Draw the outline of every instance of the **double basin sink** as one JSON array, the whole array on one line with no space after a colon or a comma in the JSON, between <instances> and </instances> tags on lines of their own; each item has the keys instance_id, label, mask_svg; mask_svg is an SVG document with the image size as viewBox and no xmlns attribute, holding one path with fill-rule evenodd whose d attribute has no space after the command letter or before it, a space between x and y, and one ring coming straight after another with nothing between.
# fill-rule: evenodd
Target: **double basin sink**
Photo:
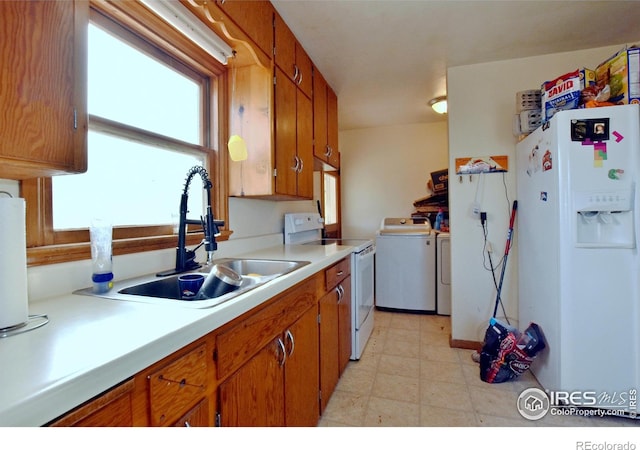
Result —
<instances>
[{"instance_id":1,"label":"double basin sink","mask_svg":"<svg viewBox=\"0 0 640 450\"><path fill-rule=\"evenodd\" d=\"M261 259L222 258L189 273L209 273L214 265L223 266L234 271L241 276L241 283L235 290L216 297L187 300L182 300L178 282L179 274L163 277L151 275L115 282L113 288L105 293L94 293L91 288L83 289L73 292L77 294L96 296L110 299L158 304L168 304L191 308L210 308L230 300L238 296L309 264L309 261L296 261Z\"/></svg>"}]
</instances>

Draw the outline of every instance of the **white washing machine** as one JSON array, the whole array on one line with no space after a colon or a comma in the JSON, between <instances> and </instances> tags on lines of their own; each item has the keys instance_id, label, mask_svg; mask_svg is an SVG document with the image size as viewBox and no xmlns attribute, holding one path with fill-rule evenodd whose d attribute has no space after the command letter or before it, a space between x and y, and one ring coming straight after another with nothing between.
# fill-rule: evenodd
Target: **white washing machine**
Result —
<instances>
[{"instance_id":1,"label":"white washing machine","mask_svg":"<svg viewBox=\"0 0 640 450\"><path fill-rule=\"evenodd\" d=\"M435 235L428 221L415 220L411 218L384 218L376 237L375 275L375 303L378 308L386 309L436 313L435 278L436 248Z\"/></svg>"},{"instance_id":2,"label":"white washing machine","mask_svg":"<svg viewBox=\"0 0 640 450\"><path fill-rule=\"evenodd\" d=\"M451 315L451 267L450 244L450 232L437 232L436 237L436 312L440 315Z\"/></svg>"}]
</instances>

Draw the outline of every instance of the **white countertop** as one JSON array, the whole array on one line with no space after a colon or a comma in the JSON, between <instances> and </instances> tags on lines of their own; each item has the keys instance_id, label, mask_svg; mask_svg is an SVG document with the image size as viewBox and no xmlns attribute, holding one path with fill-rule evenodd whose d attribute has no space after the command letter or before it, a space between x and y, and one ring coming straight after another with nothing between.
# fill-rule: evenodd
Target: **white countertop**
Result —
<instances>
[{"instance_id":1,"label":"white countertop","mask_svg":"<svg viewBox=\"0 0 640 450\"><path fill-rule=\"evenodd\" d=\"M29 304L29 315L46 314L50 322L37 329L0 339L0 426L40 426L124 380L317 272L350 254L352 247L346 246L281 245L230 257L238 257L306 261L311 263L213 308L195 309L169 305L158 305L70 294L48 298Z\"/></svg>"}]
</instances>

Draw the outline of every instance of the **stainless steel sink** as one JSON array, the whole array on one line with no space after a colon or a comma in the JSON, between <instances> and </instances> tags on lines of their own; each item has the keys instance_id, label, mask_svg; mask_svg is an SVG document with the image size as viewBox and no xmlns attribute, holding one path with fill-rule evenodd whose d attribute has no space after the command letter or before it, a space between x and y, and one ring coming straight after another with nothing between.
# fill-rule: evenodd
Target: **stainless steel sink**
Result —
<instances>
[{"instance_id":1,"label":"stainless steel sink","mask_svg":"<svg viewBox=\"0 0 640 450\"><path fill-rule=\"evenodd\" d=\"M209 308L230 300L248 291L307 265L309 261L298 261L259 259L225 258L212 261L212 265L206 266L193 272L208 273L214 265L226 266L242 276L241 284L236 290L214 298L206 298L190 300L181 299L180 290L178 286L178 275L159 277L152 275L116 282L109 292L100 294L94 293L91 288L82 289L74 292L74 294L95 296L109 299L159 304L169 304L192 308Z\"/></svg>"},{"instance_id":2,"label":"stainless steel sink","mask_svg":"<svg viewBox=\"0 0 640 450\"><path fill-rule=\"evenodd\" d=\"M304 265L309 264L307 261L266 260L258 259L224 259L213 262L220 265L225 265L243 277L270 277L279 276L292 271Z\"/></svg>"}]
</instances>

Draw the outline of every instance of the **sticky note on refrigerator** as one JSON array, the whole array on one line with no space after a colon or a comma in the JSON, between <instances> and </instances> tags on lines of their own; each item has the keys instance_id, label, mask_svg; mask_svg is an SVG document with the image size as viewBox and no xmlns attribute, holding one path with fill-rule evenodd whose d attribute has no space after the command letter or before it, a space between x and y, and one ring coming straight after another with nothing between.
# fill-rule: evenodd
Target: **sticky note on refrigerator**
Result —
<instances>
[{"instance_id":1,"label":"sticky note on refrigerator","mask_svg":"<svg viewBox=\"0 0 640 450\"><path fill-rule=\"evenodd\" d=\"M594 167L603 167L603 163L607 158L607 151L606 144L602 142L597 142L593 144L594 148Z\"/></svg>"}]
</instances>

